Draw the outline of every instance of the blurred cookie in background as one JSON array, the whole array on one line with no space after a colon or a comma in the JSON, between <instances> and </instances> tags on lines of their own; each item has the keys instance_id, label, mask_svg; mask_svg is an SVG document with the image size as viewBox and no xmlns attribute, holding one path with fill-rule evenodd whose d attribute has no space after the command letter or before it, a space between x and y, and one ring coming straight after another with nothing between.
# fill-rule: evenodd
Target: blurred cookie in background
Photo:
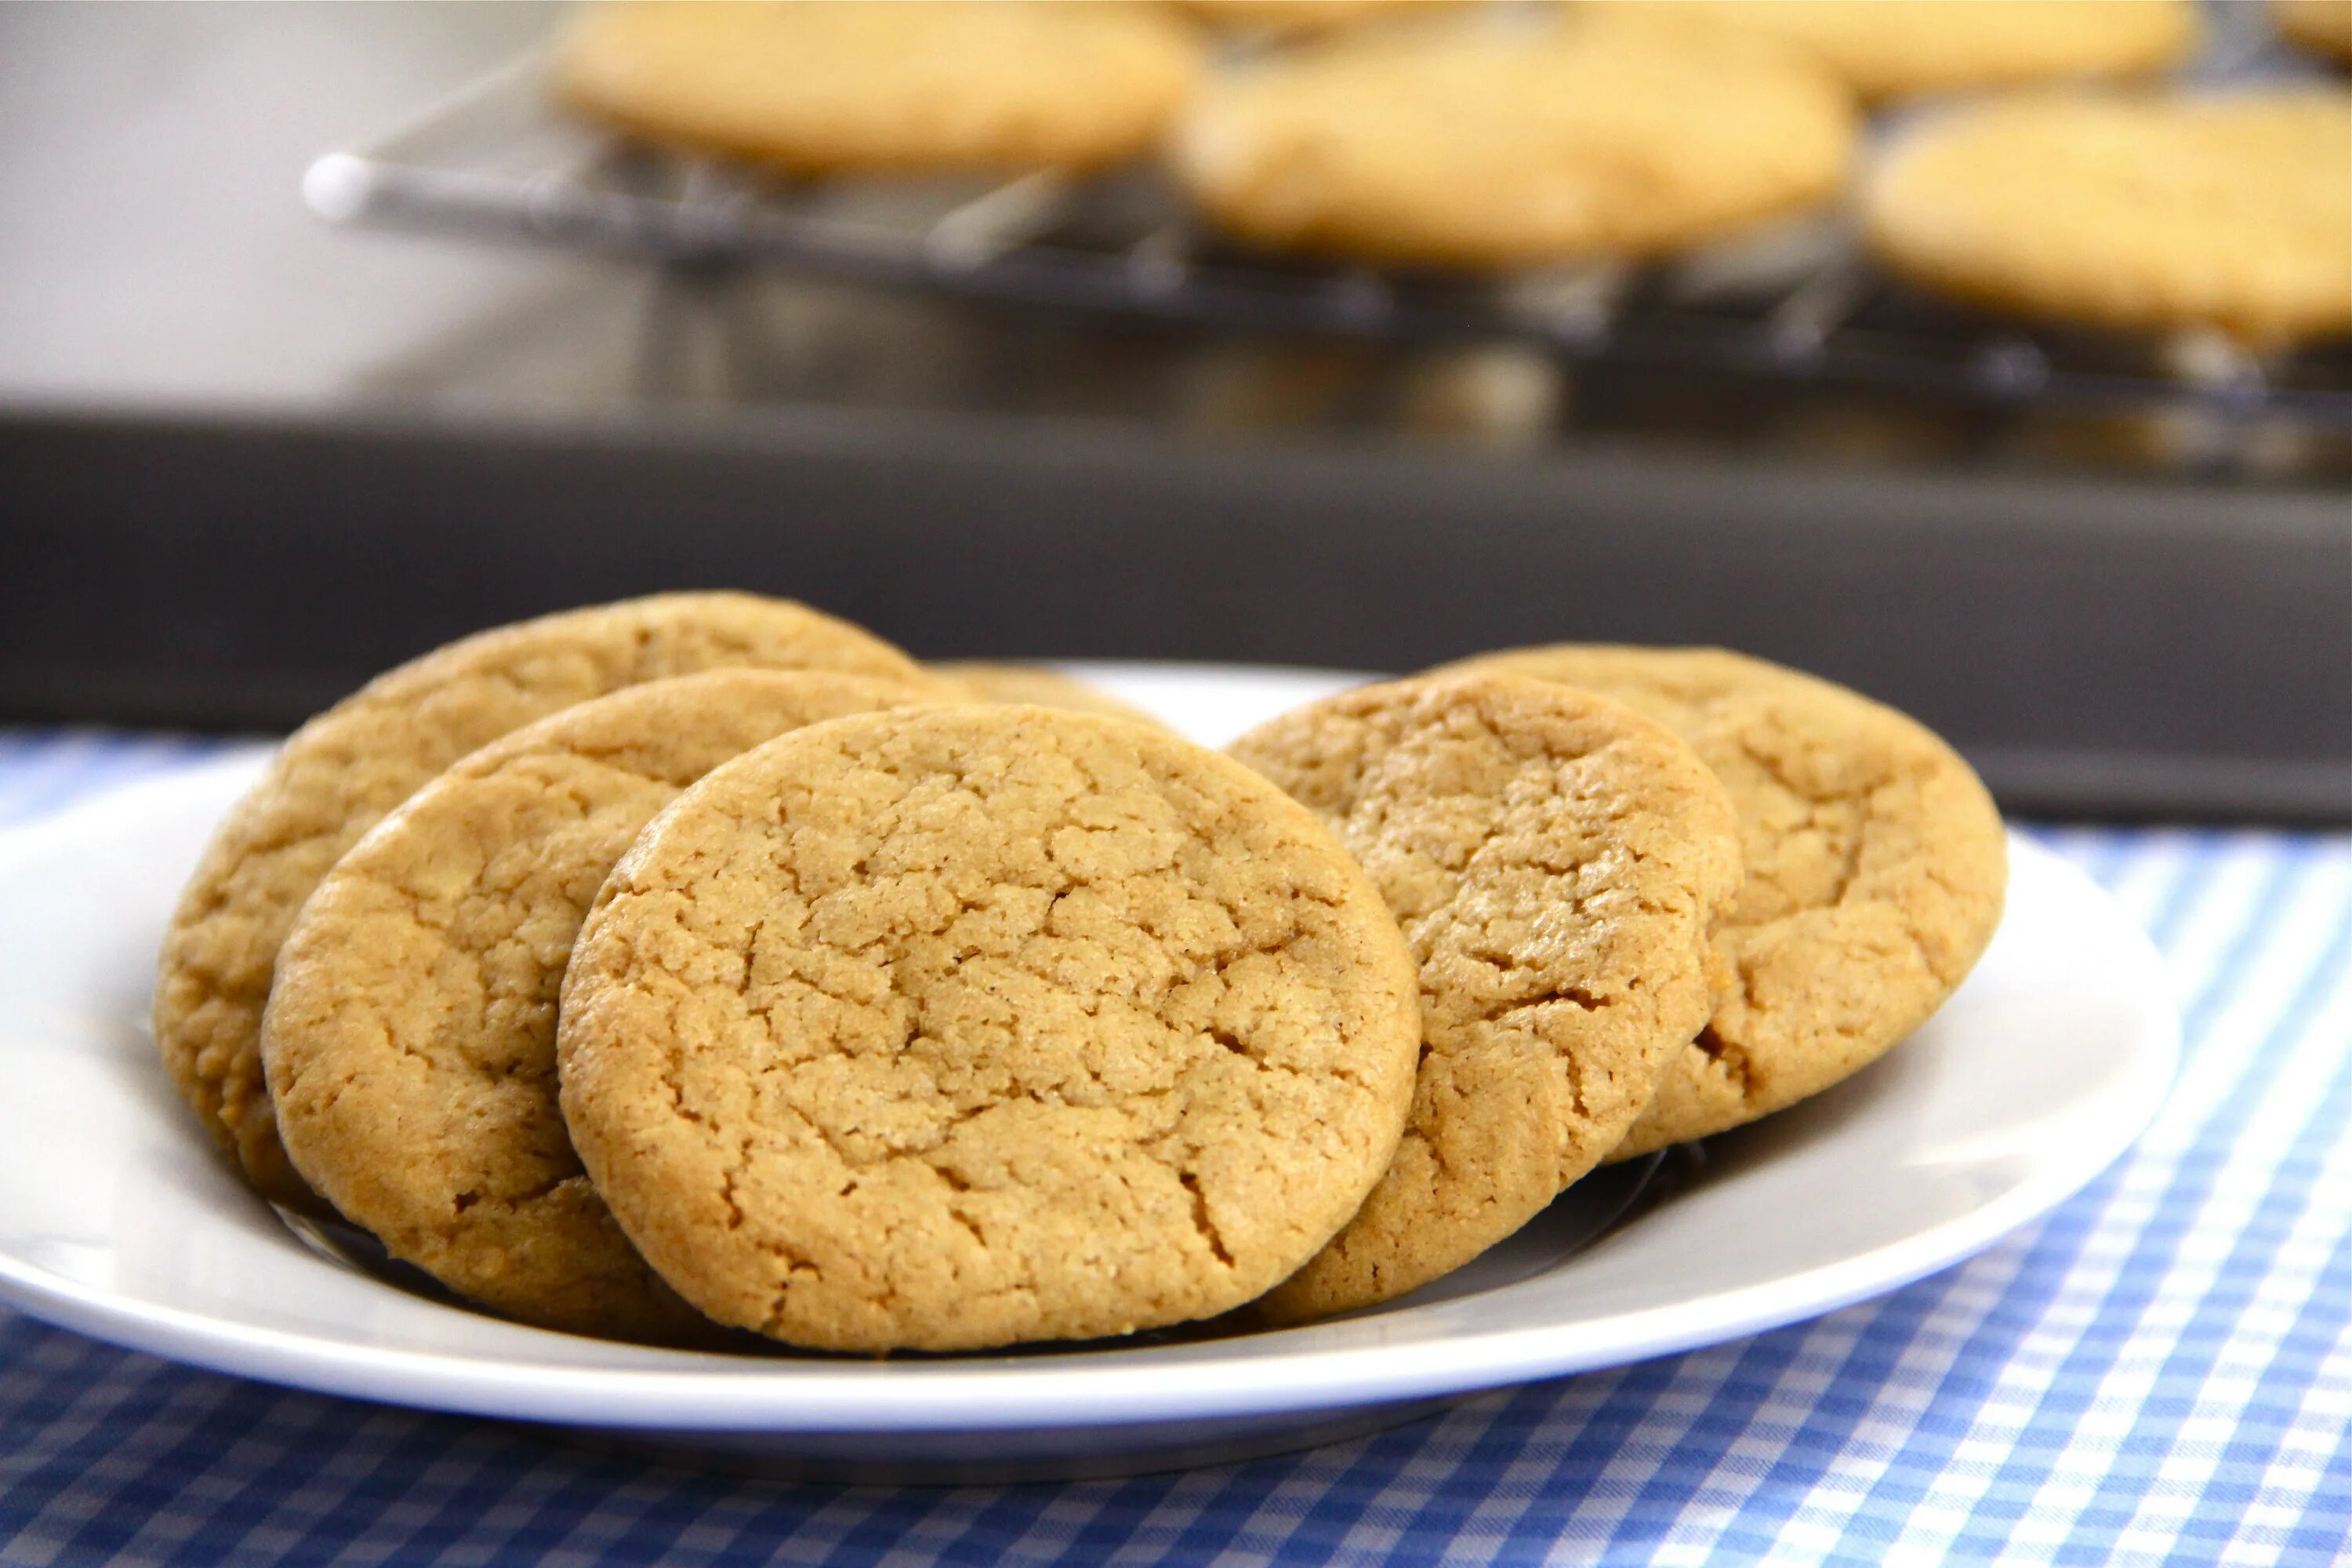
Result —
<instances>
[{"instance_id":1,"label":"blurred cookie in background","mask_svg":"<svg viewBox=\"0 0 2352 1568\"><path fill-rule=\"evenodd\" d=\"M2352 64L2352 0L2268 0L2268 11L2274 26L2288 41L2301 48L2327 56L2340 64Z\"/></svg>"},{"instance_id":2,"label":"blurred cookie in background","mask_svg":"<svg viewBox=\"0 0 2352 1568\"><path fill-rule=\"evenodd\" d=\"M1891 146L1864 182L1863 220L1869 246L1892 269L1921 286L1976 304L2095 327L2159 331L2212 328L2251 346L2269 346L2352 331L2352 94L2327 88L2200 96L2050 90L1969 106L1923 124Z\"/></svg>"},{"instance_id":3,"label":"blurred cookie in background","mask_svg":"<svg viewBox=\"0 0 2352 1568\"><path fill-rule=\"evenodd\" d=\"M1481 4L1484 0L1179 0L1185 11L1220 30L1265 32L1291 37L1317 35L1433 12L1456 10Z\"/></svg>"},{"instance_id":4,"label":"blurred cookie in background","mask_svg":"<svg viewBox=\"0 0 2352 1568\"><path fill-rule=\"evenodd\" d=\"M647 140L753 160L798 174L1099 167L1135 157L1152 143L1191 85L1200 51L1193 30L1167 10L1138 4L1055 5L1017 0L797 0L793 3L681 3L610 5L589 12L562 47L554 68L557 95L580 110Z\"/></svg>"},{"instance_id":5,"label":"blurred cookie in background","mask_svg":"<svg viewBox=\"0 0 2352 1568\"><path fill-rule=\"evenodd\" d=\"M2065 78L2144 75L2175 64L2195 50L2200 32L2191 0L1589 0L1596 8L1769 35L1811 52L1868 100L1880 100L1948 90Z\"/></svg>"},{"instance_id":6,"label":"blurred cookie in background","mask_svg":"<svg viewBox=\"0 0 2352 1568\"><path fill-rule=\"evenodd\" d=\"M1822 68L1770 41L1613 16L1581 17L1532 35L1464 27L1343 39L1205 82L1171 139L1174 174L1197 204L1235 237L1264 247L1391 265L1502 269L1668 252L1824 202L1844 184L1856 123L1850 94Z\"/></svg>"}]
</instances>

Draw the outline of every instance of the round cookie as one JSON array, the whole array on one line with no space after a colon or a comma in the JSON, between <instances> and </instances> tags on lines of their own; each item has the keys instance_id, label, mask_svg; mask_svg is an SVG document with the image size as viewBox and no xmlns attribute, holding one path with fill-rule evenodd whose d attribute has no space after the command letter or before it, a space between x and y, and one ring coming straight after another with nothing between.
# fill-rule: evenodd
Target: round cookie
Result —
<instances>
[{"instance_id":1,"label":"round cookie","mask_svg":"<svg viewBox=\"0 0 2352 1568\"><path fill-rule=\"evenodd\" d=\"M564 986L558 1041L562 1106L581 1158L631 1239L675 1289L712 1318L802 1345L845 1351L949 1350L1114 1334L1221 1312L1259 1294L1310 1257L1354 1212L1393 1152L1411 1095L1419 1036L1411 958L1375 888L1310 814L1235 762L1142 725L1040 707L963 705L840 719L790 733L713 772L657 818L613 874L583 931Z\"/></svg>"},{"instance_id":2,"label":"round cookie","mask_svg":"<svg viewBox=\"0 0 2352 1568\"><path fill-rule=\"evenodd\" d=\"M310 1194L284 1158L265 1083L257 1037L277 951L302 903L336 859L383 815L459 757L523 724L573 703L648 679L729 665L823 668L929 684L915 662L867 633L798 605L739 593L667 595L558 614L469 637L390 671L299 728L218 829L183 894L163 942L153 1012L154 1036L181 1094L257 1189L280 1202L307 1203Z\"/></svg>"},{"instance_id":3,"label":"round cookie","mask_svg":"<svg viewBox=\"0 0 2352 1568\"><path fill-rule=\"evenodd\" d=\"M2352 64L2352 0L2269 0L2269 15L2280 33L2296 47L2327 56L2338 63Z\"/></svg>"},{"instance_id":4,"label":"round cookie","mask_svg":"<svg viewBox=\"0 0 2352 1568\"><path fill-rule=\"evenodd\" d=\"M1924 287L1990 307L2114 329L2166 331L2209 326L2260 346L2352 331L2352 93L2316 88L2202 97L2048 92L1967 107L1925 123L1891 146L1865 184L1863 216L1870 247L1895 270Z\"/></svg>"},{"instance_id":5,"label":"round cookie","mask_svg":"<svg viewBox=\"0 0 2352 1568\"><path fill-rule=\"evenodd\" d=\"M1588 0L1612 10L1632 9L1695 25L1734 27L1769 36L1811 53L1868 99L1878 100L1927 93L2072 77L2141 75L2162 69L2187 57L2197 47L2200 28L2192 0Z\"/></svg>"},{"instance_id":6,"label":"round cookie","mask_svg":"<svg viewBox=\"0 0 2352 1568\"><path fill-rule=\"evenodd\" d=\"M971 699L983 701L1022 703L1111 716L1165 729L1159 719L1075 678L1044 666L971 661L931 662L927 668L933 676Z\"/></svg>"},{"instance_id":7,"label":"round cookie","mask_svg":"<svg viewBox=\"0 0 2352 1568\"><path fill-rule=\"evenodd\" d=\"M1197 69L1199 45L1189 27L1152 6L1119 4L1056 5L1017 0L793 0L790 3L665 1L602 6L583 16L555 61L555 89L571 106L646 139L759 161L798 174L1102 167L1146 152L1188 90Z\"/></svg>"},{"instance_id":8,"label":"round cookie","mask_svg":"<svg viewBox=\"0 0 2352 1568\"><path fill-rule=\"evenodd\" d=\"M1475 676L1370 686L1296 709L1243 735L1229 750L1322 816L1366 867L1402 926L1419 967L1423 1044L1410 1124L1388 1173L1348 1228L1258 1309L1276 1321L1305 1319L1388 1300L1442 1276L1513 1233L1618 1145L1710 1012L1708 928L1740 883L1737 827L1726 793L1689 749L1656 724L1612 701L1525 678Z\"/></svg>"},{"instance_id":9,"label":"round cookie","mask_svg":"<svg viewBox=\"0 0 2352 1568\"><path fill-rule=\"evenodd\" d=\"M710 768L783 731L826 719L926 699L917 688L866 678L808 671L723 669L648 682L562 710L464 758L406 800L340 859L309 900L279 952L261 1037L279 1133L298 1171L344 1215L457 1292L538 1326L614 1338L671 1341L707 1335L710 1325L664 1287L634 1252L581 1170L558 1109L554 1050L557 991L582 920L603 880L652 816Z\"/></svg>"},{"instance_id":10,"label":"round cookie","mask_svg":"<svg viewBox=\"0 0 2352 1568\"><path fill-rule=\"evenodd\" d=\"M1186 10L1211 26L1234 30L1256 30L1286 37L1304 37L1464 7L1481 0L1181 0Z\"/></svg>"},{"instance_id":11,"label":"round cookie","mask_svg":"<svg viewBox=\"0 0 2352 1568\"><path fill-rule=\"evenodd\" d=\"M1958 984L1981 953L2000 919L2006 879L2005 841L1998 811L1969 767L1937 737L1905 715L1827 681L1723 649L1568 645L1497 652L1443 668L1531 676L1607 695L1650 715L1685 739L1723 782L1738 813L1747 883L1715 931L1715 947L1730 973L1717 1010L1613 1158L1623 1158L1738 1126L1822 1090L1874 1059L1920 1025Z\"/></svg>"},{"instance_id":12,"label":"round cookie","mask_svg":"<svg viewBox=\"0 0 2352 1568\"><path fill-rule=\"evenodd\" d=\"M1362 37L1305 51L1203 86L1171 133L1171 167L1192 198L1220 226L1252 245L1384 264L1501 269L1671 251L1819 204L1843 185L1856 133L1851 95L1822 68L1766 41L1612 17L1577 19L1534 37L1465 29Z\"/></svg>"}]
</instances>

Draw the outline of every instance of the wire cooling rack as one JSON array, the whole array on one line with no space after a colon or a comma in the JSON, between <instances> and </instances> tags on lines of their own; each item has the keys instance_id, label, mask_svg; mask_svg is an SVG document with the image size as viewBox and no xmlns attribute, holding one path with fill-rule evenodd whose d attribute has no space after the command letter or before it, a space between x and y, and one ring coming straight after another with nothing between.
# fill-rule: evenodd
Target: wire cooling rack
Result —
<instances>
[{"instance_id":1,"label":"wire cooling rack","mask_svg":"<svg viewBox=\"0 0 2352 1568\"><path fill-rule=\"evenodd\" d=\"M719 162L637 147L575 121L550 104L537 58L502 68L377 142L315 159L303 180L307 203L327 220L649 256L688 266L761 264L837 280L861 281L1060 310L1255 331L1412 342L1499 341L1534 343L1573 362L1610 362L1769 382L1810 382L1996 405L2101 410L2188 405L2216 414L2352 430L2352 347L2335 344L2255 357L2215 333L2144 339L2053 330L1969 311L1920 296L1873 268L1837 219L1811 218L1657 265L1602 264L1492 279L1404 275L1273 260L1228 247L1194 221L1177 195L1148 168L1079 180L1045 172L1003 180L925 179L790 182Z\"/></svg>"}]
</instances>

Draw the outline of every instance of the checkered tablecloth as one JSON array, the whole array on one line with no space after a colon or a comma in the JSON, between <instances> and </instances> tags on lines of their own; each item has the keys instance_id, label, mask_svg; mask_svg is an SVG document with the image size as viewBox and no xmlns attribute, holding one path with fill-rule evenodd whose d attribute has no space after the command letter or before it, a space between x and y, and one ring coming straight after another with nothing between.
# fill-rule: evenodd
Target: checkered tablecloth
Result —
<instances>
[{"instance_id":1,"label":"checkered tablecloth","mask_svg":"<svg viewBox=\"0 0 2352 1568\"><path fill-rule=\"evenodd\" d=\"M2163 949L2186 1006L2186 1065L2163 1112L2134 1152L2057 1212L1972 1260L1876 1301L1697 1352L1496 1394L1372 1439L1234 1467L1121 1481L950 1490L795 1486L666 1468L500 1425L300 1394L123 1352L0 1310L0 1564L326 1563L929 1564L1802 1563L2324 1563L2342 1560L2352 1528L2352 837L2047 828L2037 836L2116 893ZM204 748L163 739L0 733L0 826L54 809L105 784L194 761Z\"/></svg>"}]
</instances>

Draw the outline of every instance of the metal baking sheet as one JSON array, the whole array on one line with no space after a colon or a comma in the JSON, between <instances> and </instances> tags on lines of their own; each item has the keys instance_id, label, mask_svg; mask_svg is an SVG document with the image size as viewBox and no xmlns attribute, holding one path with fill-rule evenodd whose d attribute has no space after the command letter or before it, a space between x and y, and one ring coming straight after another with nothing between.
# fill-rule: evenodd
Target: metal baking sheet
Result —
<instances>
[{"instance_id":1,"label":"metal baking sheet","mask_svg":"<svg viewBox=\"0 0 2352 1568\"><path fill-rule=\"evenodd\" d=\"M2195 487L1798 469L1746 460L1589 447L1518 464L1445 450L1183 442L1145 430L940 415L777 410L584 426L469 416L309 419L25 418L0 422L0 719L284 727L433 643L521 615L670 587L733 585L802 598L863 623L925 657L1201 658L1401 671L1500 645L1572 639L1726 644L1818 671L1914 712L1953 740L2011 811L2065 816L2352 822L2352 510L2338 494L2231 491L2224 508Z\"/></svg>"}]
</instances>

